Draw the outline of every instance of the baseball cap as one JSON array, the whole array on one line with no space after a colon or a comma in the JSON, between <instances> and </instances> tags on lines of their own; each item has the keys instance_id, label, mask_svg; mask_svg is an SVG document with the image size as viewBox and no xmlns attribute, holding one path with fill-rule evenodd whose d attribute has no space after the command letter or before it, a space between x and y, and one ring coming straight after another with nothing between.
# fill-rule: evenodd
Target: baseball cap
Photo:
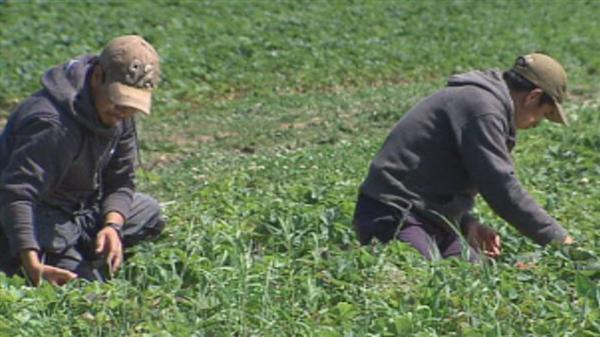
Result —
<instances>
[{"instance_id":1,"label":"baseball cap","mask_svg":"<svg viewBox=\"0 0 600 337\"><path fill-rule=\"evenodd\" d=\"M115 38L105 47L99 57L99 63L105 73L104 87L110 100L115 104L137 109L147 115L150 115L152 90L157 87L160 75L159 57L155 49L145 40L141 37L136 35L128 35Z\"/></svg>"},{"instance_id":2,"label":"baseball cap","mask_svg":"<svg viewBox=\"0 0 600 337\"><path fill-rule=\"evenodd\" d=\"M553 112L546 116L548 120L566 125L569 125L561 105L566 96L567 78L565 71L559 62L547 55L540 53L533 53L522 56L518 56L512 69L544 91L547 95L551 97L556 107Z\"/></svg>"}]
</instances>

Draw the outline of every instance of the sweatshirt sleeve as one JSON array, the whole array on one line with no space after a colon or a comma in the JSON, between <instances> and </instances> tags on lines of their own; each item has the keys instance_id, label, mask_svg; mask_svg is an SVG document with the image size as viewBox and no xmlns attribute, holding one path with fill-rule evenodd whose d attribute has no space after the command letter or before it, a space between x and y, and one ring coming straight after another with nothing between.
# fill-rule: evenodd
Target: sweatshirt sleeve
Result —
<instances>
[{"instance_id":1,"label":"sweatshirt sleeve","mask_svg":"<svg viewBox=\"0 0 600 337\"><path fill-rule=\"evenodd\" d=\"M27 249L40 249L36 238L33 224L35 220L33 209L40 196L44 194L61 179L61 172L65 172L65 167L71 160L63 160L59 157L68 156L64 149L69 147L63 145L66 141L64 129L51 119L37 118L32 118L28 121L24 122L16 130L11 154L5 167L0 176L0 221L8 238L11 253L14 257L21 251Z\"/></svg>"},{"instance_id":2,"label":"sweatshirt sleeve","mask_svg":"<svg viewBox=\"0 0 600 337\"><path fill-rule=\"evenodd\" d=\"M459 223L461 231L464 234L466 234L466 226L472 223L479 223L478 219L474 217L471 213L468 212L463 215L460 220Z\"/></svg>"},{"instance_id":3,"label":"sweatshirt sleeve","mask_svg":"<svg viewBox=\"0 0 600 337\"><path fill-rule=\"evenodd\" d=\"M124 130L117 144L113 155L103 173L104 191L104 198L102 202L102 214L105 215L112 211L120 213L126 220L129 216L135 187L134 182L135 175L134 171L134 167L136 152L136 142L133 124L133 120L130 119L123 122L123 126Z\"/></svg>"},{"instance_id":4,"label":"sweatshirt sleeve","mask_svg":"<svg viewBox=\"0 0 600 337\"><path fill-rule=\"evenodd\" d=\"M498 215L515 227L522 233L542 245L554 240L561 240L567 235L566 230L541 207L524 189L515 174L514 164L507 148L503 122L500 118L493 113L473 118L464 126L459 142L459 146L463 161L469 175L477 186L483 198Z\"/></svg>"}]
</instances>

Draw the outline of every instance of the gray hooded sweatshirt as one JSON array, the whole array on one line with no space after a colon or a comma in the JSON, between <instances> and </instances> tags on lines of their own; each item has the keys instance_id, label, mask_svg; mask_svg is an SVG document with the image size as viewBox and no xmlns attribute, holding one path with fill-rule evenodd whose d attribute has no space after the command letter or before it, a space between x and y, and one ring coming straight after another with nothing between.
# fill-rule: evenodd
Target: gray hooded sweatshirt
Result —
<instances>
[{"instance_id":1,"label":"gray hooded sweatshirt","mask_svg":"<svg viewBox=\"0 0 600 337\"><path fill-rule=\"evenodd\" d=\"M125 120L114 127L106 127L100 123L91 94L89 79L97 58L93 56L84 56L48 70L42 78L43 89L28 98L12 113L0 138L0 222L10 244L10 251L14 257L24 249L40 249L36 236L36 208L51 207L71 214L97 206L103 214L115 210L127 218L129 214L133 195L134 165L136 150L134 123L132 119Z\"/></svg>"},{"instance_id":2,"label":"gray hooded sweatshirt","mask_svg":"<svg viewBox=\"0 0 600 337\"><path fill-rule=\"evenodd\" d=\"M371 164L368 175L360 189L361 193L392 207L406 209L410 207L416 211L433 210L459 223L463 223L471 217L468 213L474 204L474 198L478 192L497 214L524 234L540 244L545 244L552 240L560 240L566 236L566 232L523 188L515 174L514 164L510 155L516 141L516 132L513 103L500 71L488 70L471 72L450 77L447 87L426 98L405 114L395 126Z\"/></svg>"}]
</instances>

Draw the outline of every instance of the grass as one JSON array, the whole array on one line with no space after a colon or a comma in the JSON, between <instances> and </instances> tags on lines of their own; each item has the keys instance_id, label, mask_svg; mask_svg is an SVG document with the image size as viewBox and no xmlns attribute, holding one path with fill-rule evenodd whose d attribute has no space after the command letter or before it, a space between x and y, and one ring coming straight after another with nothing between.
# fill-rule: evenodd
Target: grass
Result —
<instances>
[{"instance_id":1,"label":"grass","mask_svg":"<svg viewBox=\"0 0 600 337\"><path fill-rule=\"evenodd\" d=\"M144 35L157 47L163 59L163 82L157 94L153 116L141 119L143 170L139 170L139 189L157 196L164 204L170 225L159 241L139 246L114 281L104 284L77 282L61 288L29 288L22 279L0 276L0 336L597 336L600 300L597 230L600 169L597 91L598 62L592 42L598 41L597 2L537 1L401 1L149 2L91 3L4 1L0 2L0 117L6 117L13 105L38 87L38 77L46 68L75 55L99 50L111 36L136 32ZM475 211L502 234L505 253L496 263L481 267L454 260L426 262L404 243L359 247L350 224L357 190L370 161L394 122L418 100L442 86L448 74L473 68L508 67L518 53L544 49L563 62L571 80L571 98L566 107L573 122L567 129L545 123L537 129L520 133L515 158L522 183L578 238L578 247L538 247L492 214L481 200ZM514 267L519 260L533 267L522 270Z\"/></svg>"}]
</instances>

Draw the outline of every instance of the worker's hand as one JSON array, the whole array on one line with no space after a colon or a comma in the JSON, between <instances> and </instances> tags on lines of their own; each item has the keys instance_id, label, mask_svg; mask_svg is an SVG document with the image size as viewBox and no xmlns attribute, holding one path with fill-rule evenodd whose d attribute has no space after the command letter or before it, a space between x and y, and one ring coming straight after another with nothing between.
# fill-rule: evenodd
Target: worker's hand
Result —
<instances>
[{"instance_id":1,"label":"worker's hand","mask_svg":"<svg viewBox=\"0 0 600 337\"><path fill-rule=\"evenodd\" d=\"M569 235L567 235L563 240L561 243L563 244L570 245L575 243L575 242L574 238Z\"/></svg>"},{"instance_id":2,"label":"worker's hand","mask_svg":"<svg viewBox=\"0 0 600 337\"><path fill-rule=\"evenodd\" d=\"M53 285L61 286L74 279L78 276L76 274L70 271L60 268L52 266L47 265L43 265L41 274L42 278L48 282ZM37 281L38 283L34 279L34 284L40 284L38 279Z\"/></svg>"},{"instance_id":3,"label":"worker's hand","mask_svg":"<svg viewBox=\"0 0 600 337\"><path fill-rule=\"evenodd\" d=\"M119 236L115 228L108 226L98 232L96 240L96 253L104 257L109 267L111 273L116 272L120 266L123 260L122 243Z\"/></svg>"},{"instance_id":4,"label":"worker's hand","mask_svg":"<svg viewBox=\"0 0 600 337\"><path fill-rule=\"evenodd\" d=\"M76 274L70 271L60 268L40 263L36 250L25 250L20 255L21 261L27 275L34 285L36 286L40 285L42 279L45 280L51 284L61 286L78 277Z\"/></svg>"},{"instance_id":5,"label":"worker's hand","mask_svg":"<svg viewBox=\"0 0 600 337\"><path fill-rule=\"evenodd\" d=\"M471 222L466 225L465 232L468 241L471 246L483 252L486 256L494 258L501 255L501 238L494 230L487 226L477 222Z\"/></svg>"}]
</instances>

